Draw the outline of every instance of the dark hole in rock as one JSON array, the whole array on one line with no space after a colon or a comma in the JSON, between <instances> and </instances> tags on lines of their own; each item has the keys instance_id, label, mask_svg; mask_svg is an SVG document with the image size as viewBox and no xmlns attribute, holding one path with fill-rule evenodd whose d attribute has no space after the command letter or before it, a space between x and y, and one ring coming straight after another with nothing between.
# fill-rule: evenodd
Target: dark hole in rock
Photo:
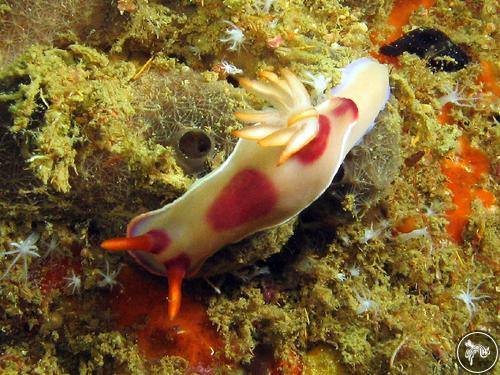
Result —
<instances>
[{"instance_id":1,"label":"dark hole in rock","mask_svg":"<svg viewBox=\"0 0 500 375\"><path fill-rule=\"evenodd\" d=\"M190 159L198 159L206 157L210 152L212 148L212 141L210 137L204 132L200 130L196 130L192 129L187 131L179 137L178 145L179 149L184 156Z\"/></svg>"},{"instance_id":2,"label":"dark hole in rock","mask_svg":"<svg viewBox=\"0 0 500 375\"><path fill-rule=\"evenodd\" d=\"M226 81L234 87L236 88L240 87L240 85L238 79L234 77L230 76L229 75L226 79Z\"/></svg>"}]
</instances>

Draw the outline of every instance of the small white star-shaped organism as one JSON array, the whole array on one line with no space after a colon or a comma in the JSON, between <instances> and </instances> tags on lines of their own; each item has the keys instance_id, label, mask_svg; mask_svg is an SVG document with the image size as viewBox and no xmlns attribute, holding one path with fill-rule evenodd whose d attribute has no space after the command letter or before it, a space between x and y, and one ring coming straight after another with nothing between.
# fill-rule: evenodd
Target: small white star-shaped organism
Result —
<instances>
[{"instance_id":1,"label":"small white star-shaped organism","mask_svg":"<svg viewBox=\"0 0 500 375\"><path fill-rule=\"evenodd\" d=\"M360 242L365 244L374 239L384 234L385 229L389 226L389 224L386 220L382 220L379 224L377 228L374 228L373 222L372 224L371 222L370 228L365 228L363 236Z\"/></svg>"},{"instance_id":2,"label":"small white star-shaped organism","mask_svg":"<svg viewBox=\"0 0 500 375\"><path fill-rule=\"evenodd\" d=\"M47 248L45 252L42 257L42 258L46 258L63 254L63 251L58 239L56 236L53 236L47 246Z\"/></svg>"},{"instance_id":3,"label":"small white star-shaped organism","mask_svg":"<svg viewBox=\"0 0 500 375\"><path fill-rule=\"evenodd\" d=\"M469 313L471 320L477 310L477 306L475 305L474 301L478 301L482 299L489 298L489 295L477 295L475 294L479 287L480 287L481 283L478 284L475 288L471 290L470 279L467 282L467 290L465 291L461 290L459 294L454 298L456 298L464 302Z\"/></svg>"},{"instance_id":4,"label":"small white star-shaped organism","mask_svg":"<svg viewBox=\"0 0 500 375\"><path fill-rule=\"evenodd\" d=\"M222 68L226 74L234 75L243 73L243 70L228 62L224 60L221 63Z\"/></svg>"},{"instance_id":5,"label":"small white star-shaped organism","mask_svg":"<svg viewBox=\"0 0 500 375\"><path fill-rule=\"evenodd\" d=\"M355 264L348 269L348 270L351 276L354 277L359 277L361 273L360 267Z\"/></svg>"},{"instance_id":6,"label":"small white star-shaped organism","mask_svg":"<svg viewBox=\"0 0 500 375\"><path fill-rule=\"evenodd\" d=\"M232 133L236 136L248 140L256 140L261 147L272 147L285 146L279 158L278 165L283 163L313 140L319 132L318 111L312 106L310 96L301 81L290 71L283 68L281 72L284 79L280 78L274 73L266 71L260 72L259 76L269 82L255 81L243 78L239 80L240 85L271 103L274 108L258 111L238 112L234 114L240 121L253 124Z\"/></svg>"},{"instance_id":7,"label":"small white star-shaped organism","mask_svg":"<svg viewBox=\"0 0 500 375\"><path fill-rule=\"evenodd\" d=\"M237 26L233 23L229 21L225 20L224 22L229 24L232 28L231 29L227 29L225 32L227 36L226 38L221 38L220 41L226 43L231 43L231 44L228 48L229 50L234 51L239 50L240 46L242 45L245 38L243 31Z\"/></svg>"},{"instance_id":8,"label":"small white star-shaped organism","mask_svg":"<svg viewBox=\"0 0 500 375\"><path fill-rule=\"evenodd\" d=\"M34 250L38 250L38 248L35 244L39 239L39 234L34 232L29 235L27 239L26 239L21 242L12 242L8 245L16 249L5 252L0 255L7 255L16 254L14 260L10 263L0 280L4 279L8 274L12 268L18 261L21 257L23 259L24 273L26 281L28 276L28 270L27 261L28 257L40 257L40 255Z\"/></svg>"},{"instance_id":9,"label":"small white star-shaped organism","mask_svg":"<svg viewBox=\"0 0 500 375\"><path fill-rule=\"evenodd\" d=\"M358 290L354 290L355 296L359 304L358 309L357 307L356 312L358 315L369 311L373 311L377 312L378 310L378 305L375 301L371 299L371 296L369 292L367 294L363 293L361 294L356 291Z\"/></svg>"},{"instance_id":10,"label":"small white star-shaped organism","mask_svg":"<svg viewBox=\"0 0 500 375\"><path fill-rule=\"evenodd\" d=\"M336 279L341 282L343 282L347 280L347 278L345 274L346 273L340 272L339 271L336 275Z\"/></svg>"},{"instance_id":11,"label":"small white star-shaped organism","mask_svg":"<svg viewBox=\"0 0 500 375\"><path fill-rule=\"evenodd\" d=\"M98 270L97 271L103 278L104 279L97 284L101 287L105 287L107 286L112 290L115 285L119 284L119 283L116 279L123 265L119 265L119 267L114 271L110 272L109 263L110 262L106 261L106 271L104 274L102 271Z\"/></svg>"},{"instance_id":12,"label":"small white star-shaped organism","mask_svg":"<svg viewBox=\"0 0 500 375\"><path fill-rule=\"evenodd\" d=\"M76 294L74 293L76 292L80 293L81 286L82 280L81 282L81 277L76 275L72 269L70 277L66 277L63 279L67 280L66 288L72 288L72 294Z\"/></svg>"},{"instance_id":13,"label":"small white star-shaped organism","mask_svg":"<svg viewBox=\"0 0 500 375\"><path fill-rule=\"evenodd\" d=\"M472 107L475 105L479 98L478 96L468 96L464 94L464 87L460 88L458 82L453 88L449 85L446 86L446 94L438 98L440 105L443 106L448 103L451 103L458 106L467 107Z\"/></svg>"}]
</instances>

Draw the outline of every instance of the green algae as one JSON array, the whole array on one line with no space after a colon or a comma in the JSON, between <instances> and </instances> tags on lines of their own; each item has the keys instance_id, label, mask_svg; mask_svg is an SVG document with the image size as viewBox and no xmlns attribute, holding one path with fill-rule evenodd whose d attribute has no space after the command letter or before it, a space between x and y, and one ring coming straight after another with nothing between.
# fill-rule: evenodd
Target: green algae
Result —
<instances>
[{"instance_id":1,"label":"green algae","mask_svg":"<svg viewBox=\"0 0 500 375\"><path fill-rule=\"evenodd\" d=\"M188 364L180 358L167 357L154 364L144 359L131 333L114 329L107 301L109 293L99 285L106 260L114 270L129 258L102 254L97 245L102 239L123 233L126 222L138 213L157 208L181 195L196 178L181 168L172 135L180 128L195 127L214 134L216 150L202 173L219 166L234 146L229 132L239 126L230 112L263 104L219 77L214 67L226 59L252 76L261 69L277 70L286 65L301 77L306 71L331 77L332 87L341 79L338 69L372 49L369 30L380 30L393 2L380 1L336 1L275 2L267 14L257 2L247 0L183 2L133 1L135 9L120 14L109 2L91 1L82 15L83 1L37 1L27 19L25 2L0 1L0 31L6 36L0 43L0 207L4 213L0 227L0 245L7 250L10 242L23 240L33 231L41 233L39 248L43 256L52 237L57 234L63 256L76 258L82 268L82 295L72 295L64 284L44 295L39 284L44 272L54 268L58 258L30 259L28 284L20 266L0 282L2 341L0 345L0 369L5 373L138 373L183 374ZM331 366L353 373L455 373L454 344L463 333L479 327L499 336L495 323L498 273L499 223L495 210L475 201L462 246L448 241L445 212L452 204L439 163L458 146L458 136L465 135L488 156L494 168L481 185L498 196L498 127L491 126L498 102L490 92L481 94L479 58L498 62L494 41L499 31L492 27L498 15L491 2L453 3L439 1L427 11L417 10L407 27L437 27L468 48L474 63L455 73L431 73L420 58L406 54L400 58L401 68L391 70L392 100L363 145L348 157L344 179L331 187L336 200L325 196L298 219L231 246L209 259L201 273L219 285L222 294L208 293L195 281L187 288L209 304L208 313L225 340L225 356L238 363L254 362L257 347L265 346L273 349L277 358L290 349L302 357L307 374L321 374L309 350L317 344L329 345ZM480 95L473 108L453 106L453 124L438 123L439 98L458 82L469 94ZM458 295L470 282L491 298L476 302L478 310L472 317ZM229 26L224 20L233 22L246 33L240 51L230 51L220 40ZM430 237L420 236L404 241L394 228L408 216L418 216L416 229L426 228ZM232 282L253 263L270 265L271 272ZM359 294L373 302L372 308L360 313ZM268 48L267 39L282 35L283 43L277 48ZM367 230L384 228L377 236L367 239ZM14 23L23 26L30 39L11 27ZM0 263L4 271L12 258L2 256ZM152 64L140 74L141 68L152 55Z\"/></svg>"}]
</instances>

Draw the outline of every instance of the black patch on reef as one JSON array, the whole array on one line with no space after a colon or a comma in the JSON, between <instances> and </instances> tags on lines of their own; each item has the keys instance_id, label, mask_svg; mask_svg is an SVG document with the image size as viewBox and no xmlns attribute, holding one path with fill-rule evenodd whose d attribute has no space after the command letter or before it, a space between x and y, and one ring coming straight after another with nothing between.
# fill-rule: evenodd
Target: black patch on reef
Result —
<instances>
[{"instance_id":1,"label":"black patch on reef","mask_svg":"<svg viewBox=\"0 0 500 375\"><path fill-rule=\"evenodd\" d=\"M411 31L395 41L380 48L380 53L389 56L399 56L405 52L411 53L428 60L427 66L434 71L442 71L451 72L460 70L469 62L469 58L463 49L451 41L447 35L438 30L427 28Z\"/></svg>"},{"instance_id":2,"label":"black patch on reef","mask_svg":"<svg viewBox=\"0 0 500 375\"><path fill-rule=\"evenodd\" d=\"M240 86L239 83L239 81L235 78L231 76L228 76L226 79L226 81L234 87L237 88Z\"/></svg>"}]
</instances>

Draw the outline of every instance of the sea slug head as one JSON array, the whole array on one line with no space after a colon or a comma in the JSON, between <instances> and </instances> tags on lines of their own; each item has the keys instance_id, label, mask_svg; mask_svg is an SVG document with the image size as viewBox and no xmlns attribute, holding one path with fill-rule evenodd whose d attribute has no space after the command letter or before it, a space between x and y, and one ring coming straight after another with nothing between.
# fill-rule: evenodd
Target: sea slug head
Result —
<instances>
[{"instance_id":1,"label":"sea slug head","mask_svg":"<svg viewBox=\"0 0 500 375\"><path fill-rule=\"evenodd\" d=\"M358 109L358 121L351 131L346 147L346 154L354 146L360 142L365 134L371 130L379 113L384 109L386 104L390 97L391 92L389 82L389 72L387 66L369 58L359 58L343 68L341 83L332 89L330 93L333 97L340 97L353 100Z\"/></svg>"},{"instance_id":2,"label":"sea slug head","mask_svg":"<svg viewBox=\"0 0 500 375\"><path fill-rule=\"evenodd\" d=\"M180 309L181 303L181 286L184 278L190 270L191 261L186 255L179 255L165 262L158 262L158 256L167 252L172 241L167 232L163 228L165 226L157 222L161 219L161 215L156 215L153 211L135 217L128 225L127 230L127 237L109 239L101 243L101 247L109 251L128 251L131 256L148 271L154 274L167 277L169 282L168 287L168 301L169 301L167 313L170 320L174 319L177 315Z\"/></svg>"}]
</instances>

